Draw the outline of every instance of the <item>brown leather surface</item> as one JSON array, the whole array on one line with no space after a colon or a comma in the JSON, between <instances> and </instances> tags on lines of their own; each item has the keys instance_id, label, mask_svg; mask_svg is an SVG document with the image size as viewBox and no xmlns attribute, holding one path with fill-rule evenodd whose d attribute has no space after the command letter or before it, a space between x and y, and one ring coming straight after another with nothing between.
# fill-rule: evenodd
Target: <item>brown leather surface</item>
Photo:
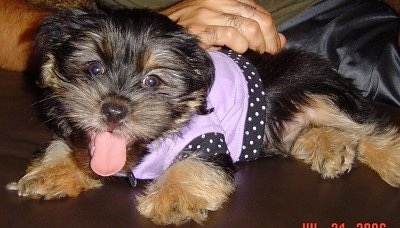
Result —
<instances>
[{"instance_id":1,"label":"brown leather surface","mask_svg":"<svg viewBox=\"0 0 400 228\"><path fill-rule=\"evenodd\" d=\"M303 227L303 223L317 223L318 227L333 227L332 223L343 224L347 227L356 227L356 223L384 223L388 227L400 227L400 190L391 187L384 182L371 170L361 165L339 179L331 180L324 180L317 174L300 162L289 159L265 159L239 165L239 170L236 174L237 191L220 211L209 213L209 219L203 227ZM34 104L37 100L32 80L27 80L20 74L0 71L0 214L0 227L152 227L152 223L138 214L135 208L135 195L141 191L144 183L140 182L139 187L132 189L126 180L121 178L109 178L103 188L86 192L74 199L65 199L54 201L28 200L17 197L16 192L8 191L4 187L9 181L14 181L21 177L34 152L44 147L52 136L36 115ZM400 111L384 106L378 107L400 121ZM188 223L182 227L202 227L192 223Z\"/></svg>"}]
</instances>

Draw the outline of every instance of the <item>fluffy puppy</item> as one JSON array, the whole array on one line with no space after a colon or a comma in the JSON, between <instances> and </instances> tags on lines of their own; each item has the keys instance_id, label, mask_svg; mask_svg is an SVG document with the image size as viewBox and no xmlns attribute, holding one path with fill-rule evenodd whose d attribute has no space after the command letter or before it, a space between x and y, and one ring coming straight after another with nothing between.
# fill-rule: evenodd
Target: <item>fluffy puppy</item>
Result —
<instances>
[{"instance_id":1,"label":"fluffy puppy","mask_svg":"<svg viewBox=\"0 0 400 228\"><path fill-rule=\"evenodd\" d=\"M312 54L294 50L286 50L275 56L247 52L245 57L228 50L208 53L201 49L196 38L165 16L147 10L91 11L72 10L60 11L46 19L39 31L36 42L39 52L44 56L40 84L48 93L43 102L47 121L58 137L49 144L42 157L33 161L26 174L18 182L9 184L7 188L18 190L21 197L52 199L76 195L85 190L101 187L101 176L126 175L133 181L137 178L154 179L143 194L137 197L139 212L159 224L179 224L191 220L201 223L207 218L207 212L219 209L234 190L234 162L252 160L275 155L292 156L304 161L325 178L335 178L351 169L356 158L373 168L386 182L395 187L400 187L400 141L397 129L386 119L376 113L369 103L353 85L351 81L340 76L331 64Z\"/></svg>"}]
</instances>

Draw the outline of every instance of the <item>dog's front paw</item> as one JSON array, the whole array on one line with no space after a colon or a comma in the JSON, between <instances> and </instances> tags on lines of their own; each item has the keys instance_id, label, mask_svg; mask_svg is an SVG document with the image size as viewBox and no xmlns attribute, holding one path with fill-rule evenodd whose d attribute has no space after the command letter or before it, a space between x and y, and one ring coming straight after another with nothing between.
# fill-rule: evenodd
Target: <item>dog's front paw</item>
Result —
<instances>
[{"instance_id":1,"label":"dog's front paw","mask_svg":"<svg viewBox=\"0 0 400 228\"><path fill-rule=\"evenodd\" d=\"M214 211L220 208L234 190L234 184L232 179L220 168L195 157L189 157L189 158L175 163L157 180L147 188L145 194L137 197L139 212L146 217L151 219L154 223L163 225L172 224L178 225L191 220L201 224L207 219L208 211Z\"/></svg>"},{"instance_id":2,"label":"dog's front paw","mask_svg":"<svg viewBox=\"0 0 400 228\"><path fill-rule=\"evenodd\" d=\"M186 222L192 220L198 223L201 223L207 219L207 214L209 210L215 210L220 207L219 203L210 202L204 197L195 195L180 186L165 186L155 192L151 192L138 197L138 211L144 216L151 219L154 223L163 225L172 224L178 225Z\"/></svg>"},{"instance_id":3,"label":"dog's front paw","mask_svg":"<svg viewBox=\"0 0 400 228\"><path fill-rule=\"evenodd\" d=\"M7 185L7 189L18 191L19 196L35 199L43 198L47 200L65 197L76 197L81 192L85 190L101 186L100 181L92 179L78 170L71 170L70 167L60 165L55 167L37 166L33 168L23 177L17 182L12 182Z\"/></svg>"},{"instance_id":4,"label":"dog's front paw","mask_svg":"<svg viewBox=\"0 0 400 228\"><path fill-rule=\"evenodd\" d=\"M53 199L64 197L75 197L81 192L89 189L96 188L101 186L101 182L92 178L83 171L77 164L75 160L71 155L70 148L62 141L53 141L46 150L45 154L42 158L34 160L28 169L26 175L21 178L18 182L9 183L6 187L9 190L14 190L18 191L19 196L36 199L38 198Z\"/></svg>"},{"instance_id":5,"label":"dog's front paw","mask_svg":"<svg viewBox=\"0 0 400 228\"><path fill-rule=\"evenodd\" d=\"M311 169L320 173L323 178L336 178L345 173L350 171L354 163L356 146L357 141L352 139L352 137L336 129L327 127L314 127L305 130L298 138L293 145L291 150L291 154L298 159L302 160L307 164L311 165Z\"/></svg>"}]
</instances>

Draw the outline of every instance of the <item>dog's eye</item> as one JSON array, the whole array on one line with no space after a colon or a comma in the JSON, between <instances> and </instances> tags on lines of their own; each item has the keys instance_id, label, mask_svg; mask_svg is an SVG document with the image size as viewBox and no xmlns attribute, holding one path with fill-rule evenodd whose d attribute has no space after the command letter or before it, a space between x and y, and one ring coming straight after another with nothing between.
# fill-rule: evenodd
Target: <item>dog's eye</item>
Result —
<instances>
[{"instance_id":1,"label":"dog's eye","mask_svg":"<svg viewBox=\"0 0 400 228\"><path fill-rule=\"evenodd\" d=\"M143 79L142 85L145 87L156 87L160 85L161 84L161 80L158 76L154 75L148 75L147 77Z\"/></svg>"},{"instance_id":2,"label":"dog's eye","mask_svg":"<svg viewBox=\"0 0 400 228\"><path fill-rule=\"evenodd\" d=\"M104 72L104 67L98 62L91 62L88 67L88 71L91 75L95 76L101 74L105 73Z\"/></svg>"}]
</instances>

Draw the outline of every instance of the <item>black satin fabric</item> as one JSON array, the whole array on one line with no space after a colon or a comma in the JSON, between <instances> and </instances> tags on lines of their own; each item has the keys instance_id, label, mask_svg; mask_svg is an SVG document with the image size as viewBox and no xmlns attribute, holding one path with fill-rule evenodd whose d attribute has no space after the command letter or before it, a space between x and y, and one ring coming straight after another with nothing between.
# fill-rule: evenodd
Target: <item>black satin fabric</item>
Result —
<instances>
[{"instance_id":1,"label":"black satin fabric","mask_svg":"<svg viewBox=\"0 0 400 228\"><path fill-rule=\"evenodd\" d=\"M294 18L277 27L288 39L287 47L295 47L315 52L337 63L339 67L339 72L346 77L354 79L356 85L363 91L365 95L377 101L400 107L400 52L398 44L398 39L400 23L400 17L380 0L326 0L318 3Z\"/></svg>"}]
</instances>

